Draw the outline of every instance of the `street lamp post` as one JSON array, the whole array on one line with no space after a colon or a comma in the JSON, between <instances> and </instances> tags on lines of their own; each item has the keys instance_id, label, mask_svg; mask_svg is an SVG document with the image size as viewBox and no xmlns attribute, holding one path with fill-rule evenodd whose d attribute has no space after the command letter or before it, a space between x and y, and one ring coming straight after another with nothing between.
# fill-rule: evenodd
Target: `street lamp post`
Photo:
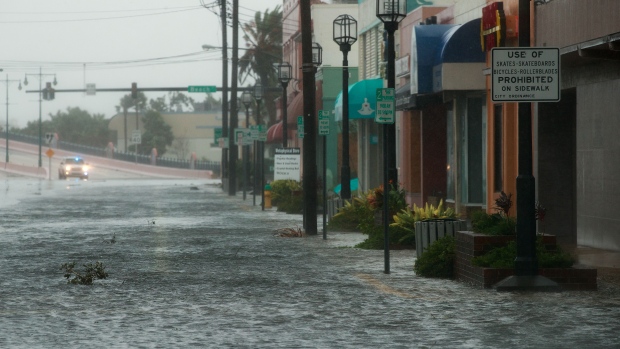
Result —
<instances>
[{"instance_id":1,"label":"street lamp post","mask_svg":"<svg viewBox=\"0 0 620 349\"><path fill-rule=\"evenodd\" d=\"M339 45L343 55L342 84L342 100L343 106L342 119L343 125L342 138L342 153L341 176L341 199L351 199L350 181L349 150L349 125L348 102L348 64L347 55L350 50L352 45L357 41L357 22L351 15L339 15L333 22L333 40Z\"/></svg>"},{"instance_id":2,"label":"street lamp post","mask_svg":"<svg viewBox=\"0 0 620 349\"><path fill-rule=\"evenodd\" d=\"M255 167L255 191L258 189L261 193L261 208L263 211L265 207L264 196L263 179L264 171L263 156L264 158L263 149L263 141L257 141L256 153L256 160L255 164L259 166L258 172ZM253 94L257 104L257 108L256 112L257 118L257 124L259 128L259 133L262 125L262 121L260 109L260 105L263 95L263 90L260 82L257 82L254 88ZM259 187L256 189L256 179L258 173L259 180L258 183Z\"/></svg>"},{"instance_id":3,"label":"street lamp post","mask_svg":"<svg viewBox=\"0 0 620 349\"><path fill-rule=\"evenodd\" d=\"M39 78L39 136L39 152L38 167L41 168L42 166L42 81L44 76L54 76L53 85L57 85L56 74L42 74L40 67L39 74L25 74L24 85L28 85L27 76L34 76Z\"/></svg>"},{"instance_id":4,"label":"street lamp post","mask_svg":"<svg viewBox=\"0 0 620 349\"><path fill-rule=\"evenodd\" d=\"M248 178L249 156L249 145L243 145L242 152L243 150L243 175L244 179L243 188L243 200L246 200L246 190L248 183ZM245 126L247 130L249 127L249 108L251 104L252 100L252 92L245 90L242 95L240 100L245 107Z\"/></svg>"},{"instance_id":5,"label":"street lamp post","mask_svg":"<svg viewBox=\"0 0 620 349\"><path fill-rule=\"evenodd\" d=\"M383 203L384 244L384 273L390 274L389 245L389 198L390 184L397 186L396 157L395 124L383 124L383 146L384 168L384 177L383 186L384 190ZM377 0L376 5L376 16L384 23L384 27L388 35L387 46L387 68L386 75L388 88L395 88L395 56L394 33L398 28L398 23L407 16L406 4L406 0Z\"/></svg>"},{"instance_id":6,"label":"street lamp post","mask_svg":"<svg viewBox=\"0 0 620 349\"><path fill-rule=\"evenodd\" d=\"M278 65L278 78L282 85L283 90L282 107L282 124L283 146L285 149L288 145L288 139L287 100L287 86L291 79L291 74L292 66L287 62L283 62Z\"/></svg>"},{"instance_id":7,"label":"street lamp post","mask_svg":"<svg viewBox=\"0 0 620 349\"><path fill-rule=\"evenodd\" d=\"M8 163L9 161L9 83L14 82L19 82L18 90L22 89L21 81L19 80L9 80L8 75L7 73L5 82L6 92L6 127L5 131L6 137L6 157L5 162ZM3 70L1 69L0 69L1 72Z\"/></svg>"}]
</instances>

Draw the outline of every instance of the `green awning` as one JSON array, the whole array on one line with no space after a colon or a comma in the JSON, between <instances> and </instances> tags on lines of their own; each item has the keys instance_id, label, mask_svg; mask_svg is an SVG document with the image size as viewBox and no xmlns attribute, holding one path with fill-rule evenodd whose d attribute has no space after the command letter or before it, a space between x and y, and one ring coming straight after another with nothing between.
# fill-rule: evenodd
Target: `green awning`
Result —
<instances>
[{"instance_id":1,"label":"green awning","mask_svg":"<svg viewBox=\"0 0 620 349\"><path fill-rule=\"evenodd\" d=\"M383 79L369 79L359 81L349 86L348 91L349 119L375 119L376 97L376 89L384 87ZM338 96L335 103L335 121L342 121L342 91Z\"/></svg>"}]
</instances>

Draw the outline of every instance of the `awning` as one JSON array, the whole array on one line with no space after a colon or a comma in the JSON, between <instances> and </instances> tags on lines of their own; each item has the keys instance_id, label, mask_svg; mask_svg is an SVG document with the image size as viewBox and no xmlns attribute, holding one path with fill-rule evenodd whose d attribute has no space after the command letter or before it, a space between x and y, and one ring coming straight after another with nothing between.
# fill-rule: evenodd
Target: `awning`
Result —
<instances>
[{"instance_id":1,"label":"awning","mask_svg":"<svg viewBox=\"0 0 620 349\"><path fill-rule=\"evenodd\" d=\"M303 93L297 93L288 104L287 113L287 122L288 130L297 130L297 117L303 115Z\"/></svg>"},{"instance_id":2,"label":"awning","mask_svg":"<svg viewBox=\"0 0 620 349\"><path fill-rule=\"evenodd\" d=\"M375 119L376 97L376 90L383 87L383 79L368 79L366 80L362 80L349 86L348 91L349 119ZM342 92L336 97L335 108L335 121L342 121Z\"/></svg>"},{"instance_id":3,"label":"awning","mask_svg":"<svg viewBox=\"0 0 620 349\"><path fill-rule=\"evenodd\" d=\"M479 18L451 28L444 34L440 43L440 47L435 58L435 64L433 68L433 92L440 92L446 90L484 90L486 87L485 78L482 72L486 65L485 61L486 57L480 46L480 18Z\"/></svg>"},{"instance_id":4,"label":"awning","mask_svg":"<svg viewBox=\"0 0 620 349\"><path fill-rule=\"evenodd\" d=\"M417 105L416 100L416 95L412 95L410 91L410 84L406 84L396 89L395 94L396 110L402 110L415 109Z\"/></svg>"},{"instance_id":5,"label":"awning","mask_svg":"<svg viewBox=\"0 0 620 349\"><path fill-rule=\"evenodd\" d=\"M411 43L411 56L410 89L412 94L425 94L433 92L433 69L438 52L442 47L442 38L445 33L457 25L417 25L412 28Z\"/></svg>"},{"instance_id":6,"label":"awning","mask_svg":"<svg viewBox=\"0 0 620 349\"><path fill-rule=\"evenodd\" d=\"M283 140L283 123L280 121L269 128L267 132L267 139L266 143L281 143Z\"/></svg>"},{"instance_id":7,"label":"awning","mask_svg":"<svg viewBox=\"0 0 620 349\"><path fill-rule=\"evenodd\" d=\"M414 26L412 30L411 47L411 70L410 89L412 94L419 95L434 93L449 90L485 90L485 79L482 72L485 67L485 55L480 46L480 17L461 25L426 25Z\"/></svg>"}]
</instances>

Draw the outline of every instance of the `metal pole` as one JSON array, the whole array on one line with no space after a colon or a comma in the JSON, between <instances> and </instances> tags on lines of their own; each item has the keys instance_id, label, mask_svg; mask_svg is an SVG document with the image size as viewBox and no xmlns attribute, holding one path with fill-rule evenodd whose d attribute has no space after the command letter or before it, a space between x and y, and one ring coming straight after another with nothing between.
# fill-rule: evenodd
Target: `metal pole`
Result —
<instances>
[{"instance_id":1,"label":"metal pole","mask_svg":"<svg viewBox=\"0 0 620 349\"><path fill-rule=\"evenodd\" d=\"M248 168L249 158L248 160L249 154L249 145L243 145L243 155L242 153L243 159L243 199L245 202L246 198L246 190L248 183ZM250 107L246 106L245 121L245 125L246 129L249 129L249 108Z\"/></svg>"},{"instance_id":2,"label":"metal pole","mask_svg":"<svg viewBox=\"0 0 620 349\"><path fill-rule=\"evenodd\" d=\"M139 130L139 125L138 106L138 99L136 99L136 107L135 105L136 111L136 130L140 131ZM135 147L135 162L137 165L138 159L138 145L136 142Z\"/></svg>"},{"instance_id":3,"label":"metal pole","mask_svg":"<svg viewBox=\"0 0 620 349\"><path fill-rule=\"evenodd\" d=\"M39 150L38 167L41 168L42 166L42 75L41 68L40 66L39 79Z\"/></svg>"},{"instance_id":4,"label":"metal pole","mask_svg":"<svg viewBox=\"0 0 620 349\"><path fill-rule=\"evenodd\" d=\"M9 126L8 122L9 118L9 97L8 86L9 82L8 77L8 73L6 76L6 131L6 158L5 162L8 163L9 161Z\"/></svg>"},{"instance_id":5,"label":"metal pole","mask_svg":"<svg viewBox=\"0 0 620 349\"><path fill-rule=\"evenodd\" d=\"M518 106L518 150L518 158L519 174L517 178L517 255L515 261L515 276L533 276L538 274L538 266L536 254L535 189L535 181L532 170L532 136L531 103L521 102ZM530 0L519 0L519 47L530 47Z\"/></svg>"},{"instance_id":6,"label":"metal pole","mask_svg":"<svg viewBox=\"0 0 620 349\"><path fill-rule=\"evenodd\" d=\"M351 198L350 180L349 151L349 121L348 74L349 76L348 67L348 63L347 54L351 47L347 44L342 44L340 48L343 53L342 86L343 103L342 106L343 110L342 115L343 128L342 135L342 153L341 176L341 198L346 200Z\"/></svg>"},{"instance_id":7,"label":"metal pole","mask_svg":"<svg viewBox=\"0 0 620 349\"><path fill-rule=\"evenodd\" d=\"M264 205L264 188L263 177L264 173L263 172L264 168L263 159L264 155L263 150L263 142L259 140L257 143L258 150L257 148L258 178L259 178L258 183L258 188L256 188L260 191L261 201L261 210L264 210L265 206ZM257 102L257 125L260 127L262 124L262 119L260 109L260 99L257 99L256 104Z\"/></svg>"},{"instance_id":8,"label":"metal pole","mask_svg":"<svg viewBox=\"0 0 620 349\"><path fill-rule=\"evenodd\" d=\"M253 165L254 169L253 174L253 206L256 206L256 202L257 182L257 178L258 174L257 169L257 165L258 159L257 161L258 146L258 142L254 140L253 149Z\"/></svg>"},{"instance_id":9,"label":"metal pole","mask_svg":"<svg viewBox=\"0 0 620 349\"><path fill-rule=\"evenodd\" d=\"M326 163L327 163L326 158L326 153L327 155L326 148L327 142L326 140L327 136L323 135L322 149L323 161L323 240L327 239L326 235L327 233L326 222L327 200L327 187L326 178L327 174Z\"/></svg>"}]
</instances>

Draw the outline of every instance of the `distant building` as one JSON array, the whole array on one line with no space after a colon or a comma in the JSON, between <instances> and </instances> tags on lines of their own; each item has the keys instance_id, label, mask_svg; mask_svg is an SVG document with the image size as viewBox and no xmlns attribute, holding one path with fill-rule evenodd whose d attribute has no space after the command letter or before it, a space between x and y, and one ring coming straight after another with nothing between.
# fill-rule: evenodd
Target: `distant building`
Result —
<instances>
[{"instance_id":1,"label":"distant building","mask_svg":"<svg viewBox=\"0 0 620 349\"><path fill-rule=\"evenodd\" d=\"M162 112L161 114L165 122L171 126L174 140L171 146L169 146L165 154L159 154L160 156L168 158L176 158L184 160L188 160L193 152L195 153L198 160L221 161L221 151L215 139L215 129L222 127L222 121L221 110L210 110L212 111L188 112ZM144 134L144 126L142 122L143 113L139 113L137 119L135 111L129 111L127 115L125 134L125 122L123 113L118 113L112 117L108 126L110 130L116 133L115 146L117 150L122 152L130 145L131 137L133 130L138 129Z\"/></svg>"}]
</instances>

